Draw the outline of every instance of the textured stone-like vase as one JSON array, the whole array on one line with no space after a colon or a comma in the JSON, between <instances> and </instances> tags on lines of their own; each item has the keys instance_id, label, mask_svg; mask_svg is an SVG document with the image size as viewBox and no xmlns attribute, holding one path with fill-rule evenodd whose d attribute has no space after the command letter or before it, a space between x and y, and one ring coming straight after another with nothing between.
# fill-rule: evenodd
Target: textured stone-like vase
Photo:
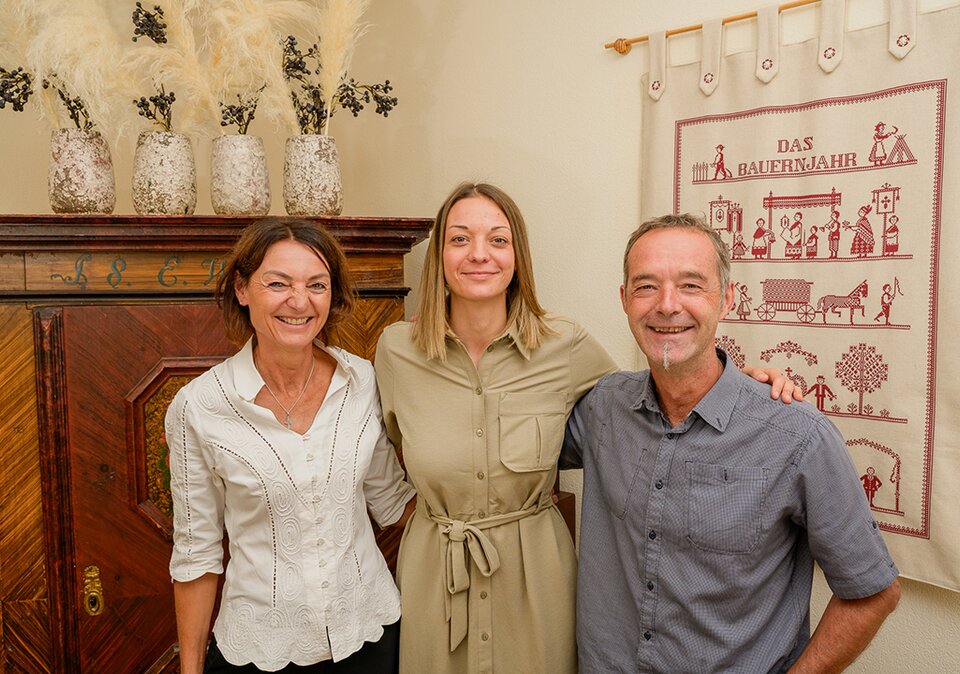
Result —
<instances>
[{"instance_id":1,"label":"textured stone-like vase","mask_svg":"<svg viewBox=\"0 0 960 674\"><path fill-rule=\"evenodd\" d=\"M54 130L51 137L51 154L48 173L48 190L51 207L55 213L112 213L116 199L113 168L109 147L100 134L94 130L68 129Z\"/></svg>"},{"instance_id":2,"label":"textured stone-like vase","mask_svg":"<svg viewBox=\"0 0 960 674\"><path fill-rule=\"evenodd\" d=\"M339 215L342 209L342 190L339 157L333 137L311 134L290 137L286 142L284 172L284 200L287 213L291 215Z\"/></svg>"},{"instance_id":3,"label":"textured stone-like vase","mask_svg":"<svg viewBox=\"0 0 960 674\"><path fill-rule=\"evenodd\" d=\"M178 133L158 131L142 131L139 137L134 155L132 193L135 210L141 214L191 215L196 205L196 173L192 146L188 137Z\"/></svg>"},{"instance_id":4,"label":"textured stone-like vase","mask_svg":"<svg viewBox=\"0 0 960 674\"><path fill-rule=\"evenodd\" d=\"M263 140L259 136L237 135L225 135L214 139L212 147L211 170L211 198L214 211L221 215L264 215L269 211L271 202L268 172Z\"/></svg>"}]
</instances>

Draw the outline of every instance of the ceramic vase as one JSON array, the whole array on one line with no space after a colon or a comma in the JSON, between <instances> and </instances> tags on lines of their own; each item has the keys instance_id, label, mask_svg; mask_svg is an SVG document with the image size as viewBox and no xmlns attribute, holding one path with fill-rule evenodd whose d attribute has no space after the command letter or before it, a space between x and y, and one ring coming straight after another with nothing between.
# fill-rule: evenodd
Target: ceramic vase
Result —
<instances>
[{"instance_id":1,"label":"ceramic vase","mask_svg":"<svg viewBox=\"0 0 960 674\"><path fill-rule=\"evenodd\" d=\"M313 134L306 134L289 138L286 143L284 170L284 202L287 213L291 215L339 215L342 209L342 190L339 158L335 141L332 137Z\"/></svg>"},{"instance_id":2,"label":"ceramic vase","mask_svg":"<svg viewBox=\"0 0 960 674\"><path fill-rule=\"evenodd\" d=\"M194 212L196 204L196 171L192 146L189 138L183 134L161 131L145 131L140 134L134 155L132 187L132 193L135 210L140 214L190 215Z\"/></svg>"},{"instance_id":3,"label":"ceramic vase","mask_svg":"<svg viewBox=\"0 0 960 674\"><path fill-rule=\"evenodd\" d=\"M113 168L109 147L98 131L93 130L71 129L59 129L52 132L51 140L51 153L48 174L48 190L51 207L55 213L112 213L116 199Z\"/></svg>"},{"instance_id":4,"label":"ceramic vase","mask_svg":"<svg viewBox=\"0 0 960 674\"><path fill-rule=\"evenodd\" d=\"M223 135L213 141L211 161L211 198L214 211L220 215L264 215L269 211L271 202L268 172L263 140L259 136L239 135Z\"/></svg>"}]
</instances>

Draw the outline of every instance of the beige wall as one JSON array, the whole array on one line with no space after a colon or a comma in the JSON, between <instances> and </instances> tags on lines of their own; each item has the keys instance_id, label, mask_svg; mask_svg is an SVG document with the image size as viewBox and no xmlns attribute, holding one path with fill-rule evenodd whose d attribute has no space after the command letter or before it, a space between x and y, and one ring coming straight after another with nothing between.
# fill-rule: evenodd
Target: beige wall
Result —
<instances>
[{"instance_id":1,"label":"beige wall","mask_svg":"<svg viewBox=\"0 0 960 674\"><path fill-rule=\"evenodd\" d=\"M374 25L358 51L353 74L364 80L391 78L401 103L387 121L369 114L353 120L345 112L334 119L332 128L342 152L346 214L430 216L450 188L461 179L485 179L505 187L519 203L529 221L541 299L550 309L576 317L595 334L624 368L637 366L637 352L622 317L617 296L623 242L640 217L639 188L642 172L663 169L640 166L640 75L647 61L642 46L625 58L601 47L608 40L697 22L703 18L749 11L765 3L754 0L690 0L672 3L643 0L609 0L594 3L559 0L379 0L368 15ZM955 672L960 661L960 594L905 580L902 604L852 672ZM49 212L45 191L47 133L27 115L0 112L0 212ZM849 0L849 26L858 27L884 21L886 4L877 0ZM268 137L276 214L282 211L279 174L283 142L257 121L252 130ZM119 193L117 212L131 212L129 190L130 140L116 152ZM784 28L791 42L811 36L815 28L816 11L798 10L785 17ZM198 212L209 213L207 145L197 146L201 189ZM753 26L744 24L728 32L728 46L737 49L752 45ZM674 61L691 60L697 37L673 41ZM415 287L424 247L421 243L408 259L408 284ZM830 595L820 579L815 592L814 609L818 616ZM953 0L924 0L924 9L953 4ZM566 488L578 489L576 476L565 477Z\"/></svg>"}]
</instances>

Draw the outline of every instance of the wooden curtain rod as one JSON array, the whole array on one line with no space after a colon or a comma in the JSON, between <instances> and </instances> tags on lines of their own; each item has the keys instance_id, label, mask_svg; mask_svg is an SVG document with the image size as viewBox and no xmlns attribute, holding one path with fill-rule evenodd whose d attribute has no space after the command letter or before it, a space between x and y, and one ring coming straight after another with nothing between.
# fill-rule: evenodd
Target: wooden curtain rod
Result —
<instances>
[{"instance_id":1,"label":"wooden curtain rod","mask_svg":"<svg viewBox=\"0 0 960 674\"><path fill-rule=\"evenodd\" d=\"M633 44L649 40L649 35L632 38L620 38L603 46L607 49L612 48L622 55L629 53ZM780 12L807 5L813 4L820 0L795 0L778 6L778 11ZM755 11L722 18L722 25L754 18L759 14ZM703 23L679 28L675 28L665 32L667 37L703 29Z\"/></svg>"}]
</instances>

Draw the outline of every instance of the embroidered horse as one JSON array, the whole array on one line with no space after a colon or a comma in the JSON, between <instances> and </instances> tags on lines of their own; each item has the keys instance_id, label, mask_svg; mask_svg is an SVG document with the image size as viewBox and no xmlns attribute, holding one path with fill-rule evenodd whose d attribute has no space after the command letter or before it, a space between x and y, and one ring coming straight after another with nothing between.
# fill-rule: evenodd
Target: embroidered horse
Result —
<instances>
[{"instance_id":1,"label":"embroidered horse","mask_svg":"<svg viewBox=\"0 0 960 674\"><path fill-rule=\"evenodd\" d=\"M853 315L855 310L859 310L862 317L864 314L864 307L861 303L861 298L868 297L868 288L867 281L865 280L846 296L832 295L826 295L820 298L817 305L817 311L822 312L823 323L826 323L827 316L828 312L832 312L839 316L842 316L841 309L848 308L850 311L850 324L853 325Z\"/></svg>"}]
</instances>

